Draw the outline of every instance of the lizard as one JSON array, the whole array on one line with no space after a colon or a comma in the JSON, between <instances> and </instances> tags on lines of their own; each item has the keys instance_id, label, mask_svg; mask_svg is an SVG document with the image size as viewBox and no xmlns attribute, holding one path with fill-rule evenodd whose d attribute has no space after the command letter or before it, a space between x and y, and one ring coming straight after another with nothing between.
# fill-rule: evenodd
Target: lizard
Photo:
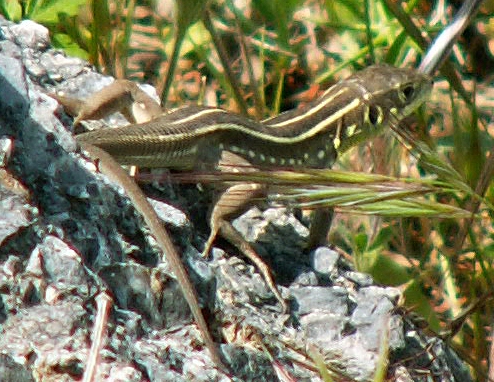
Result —
<instances>
[{"instance_id":1,"label":"lizard","mask_svg":"<svg viewBox=\"0 0 494 382\"><path fill-rule=\"evenodd\" d=\"M168 111L164 111L132 81L118 80L77 107L75 124L87 119L97 119L103 114L123 109L133 125L84 133L77 136L77 141L93 158L105 163L105 173L122 185L136 205L155 235L162 238L160 243L166 255L171 257L172 268L185 295L210 351L217 364L221 362L197 301L197 297L179 257L151 207L140 189L118 165L135 165L143 167L163 167L185 171L197 169L217 169L222 167L222 158L228 157L257 168L330 168L338 156L357 144L380 134L390 125L396 124L425 101L432 88L432 81L429 76L413 70L375 64L332 86L320 97L302 108L289 111L260 122L218 108L192 105ZM252 197L264 191L263 185L246 183L229 187L213 207L210 220L211 232L204 250L206 254L218 233L230 240L259 267L272 291L286 310L283 300L266 267L251 247L232 226L229 219L244 210ZM70 108L74 105L70 100L57 96L62 103Z\"/></svg>"}]
</instances>

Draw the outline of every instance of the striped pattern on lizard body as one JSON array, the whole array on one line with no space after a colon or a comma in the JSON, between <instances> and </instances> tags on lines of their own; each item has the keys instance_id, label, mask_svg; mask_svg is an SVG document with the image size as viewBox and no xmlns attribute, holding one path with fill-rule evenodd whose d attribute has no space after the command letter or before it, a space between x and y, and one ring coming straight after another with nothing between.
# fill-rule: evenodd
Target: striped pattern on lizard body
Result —
<instances>
[{"instance_id":1,"label":"striped pattern on lizard body","mask_svg":"<svg viewBox=\"0 0 494 382\"><path fill-rule=\"evenodd\" d=\"M197 106L190 106L172 110L153 120L145 123L113 129L106 129L79 135L78 140L96 145L108 152L121 164L130 164L147 167L165 167L185 170L216 166L223 149L241 156L257 167L280 166L292 167L323 168L331 167L338 154L359 143L381 133L385 127L398 121L409 114L426 99L432 87L430 78L413 70L381 65L376 65L363 70L329 88L321 97L303 108L289 111L261 122L257 122L236 114L226 112L222 109Z\"/></svg>"}]
</instances>

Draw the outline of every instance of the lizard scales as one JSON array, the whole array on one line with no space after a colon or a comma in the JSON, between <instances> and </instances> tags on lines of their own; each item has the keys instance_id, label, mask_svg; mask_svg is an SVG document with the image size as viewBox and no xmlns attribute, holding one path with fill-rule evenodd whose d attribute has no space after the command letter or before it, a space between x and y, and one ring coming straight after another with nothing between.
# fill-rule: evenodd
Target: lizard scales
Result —
<instances>
[{"instance_id":1,"label":"lizard scales","mask_svg":"<svg viewBox=\"0 0 494 382\"><path fill-rule=\"evenodd\" d=\"M389 123L395 123L408 115L426 99L432 87L432 82L429 77L411 69L404 69L383 65L373 65L332 86L319 98L303 108L292 110L261 122L257 122L236 114L229 113L219 108L188 106L170 111L151 121L135 125L86 133L78 136L78 140L98 146L108 152L120 163L149 167L165 167L186 170L217 163L223 150L230 151L245 158L256 167L278 166L316 168L328 168L333 164L338 154L359 143L380 134Z\"/></svg>"}]
</instances>

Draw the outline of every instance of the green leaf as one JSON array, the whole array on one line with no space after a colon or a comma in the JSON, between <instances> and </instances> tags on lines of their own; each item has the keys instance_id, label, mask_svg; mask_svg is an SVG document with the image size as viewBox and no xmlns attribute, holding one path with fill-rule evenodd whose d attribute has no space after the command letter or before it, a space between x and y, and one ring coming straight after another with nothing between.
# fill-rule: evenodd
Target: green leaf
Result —
<instances>
[{"instance_id":1,"label":"green leaf","mask_svg":"<svg viewBox=\"0 0 494 382\"><path fill-rule=\"evenodd\" d=\"M392 237L394 235L390 226L383 226L379 231L377 235L373 240L368 249L369 251L378 250L382 247L388 247L388 243Z\"/></svg>"},{"instance_id":2,"label":"green leaf","mask_svg":"<svg viewBox=\"0 0 494 382\"><path fill-rule=\"evenodd\" d=\"M403 48L408 37L405 31L402 31L396 38L389 49L384 60L384 62L391 64L393 64L396 62L400 52Z\"/></svg>"},{"instance_id":3,"label":"green leaf","mask_svg":"<svg viewBox=\"0 0 494 382\"><path fill-rule=\"evenodd\" d=\"M360 0L357 1L353 0L338 1L330 0L325 0L325 5L328 15L331 24L338 24L342 26L348 26L352 28L356 25L364 23L364 17L362 3Z\"/></svg>"},{"instance_id":4,"label":"green leaf","mask_svg":"<svg viewBox=\"0 0 494 382\"><path fill-rule=\"evenodd\" d=\"M187 29L201 18L204 11L207 5L208 1L206 0L176 0L176 14L177 34L180 36L184 36Z\"/></svg>"},{"instance_id":5,"label":"green leaf","mask_svg":"<svg viewBox=\"0 0 494 382\"><path fill-rule=\"evenodd\" d=\"M0 13L8 20L14 21L18 21L21 19L22 15L22 9L20 4L19 1L15 0L0 0Z\"/></svg>"},{"instance_id":6,"label":"green leaf","mask_svg":"<svg viewBox=\"0 0 494 382\"><path fill-rule=\"evenodd\" d=\"M290 38L289 27L293 20L293 14L300 5L301 1L299 0L253 0L253 6L264 18L266 23L274 28L278 38L278 43L284 48L290 48Z\"/></svg>"},{"instance_id":7,"label":"green leaf","mask_svg":"<svg viewBox=\"0 0 494 382\"><path fill-rule=\"evenodd\" d=\"M398 286L406 283L411 280L412 277L409 271L408 267L398 263L390 257L383 255L376 256L377 257L372 265L372 267L369 271L375 280L379 283L386 285L394 286Z\"/></svg>"},{"instance_id":8,"label":"green leaf","mask_svg":"<svg viewBox=\"0 0 494 382\"><path fill-rule=\"evenodd\" d=\"M55 24L58 20L58 13L65 13L70 16L77 15L79 11L79 7L87 3L88 0L73 0L69 1L61 0L48 0L44 1L41 1L37 3L29 14L25 16L39 23L44 24Z\"/></svg>"},{"instance_id":9,"label":"green leaf","mask_svg":"<svg viewBox=\"0 0 494 382\"><path fill-rule=\"evenodd\" d=\"M438 318L437 314L432 307L429 296L425 295L423 291L422 285L420 280L413 280L408 286L404 293L406 301L406 305L413 308L414 311L422 317L426 318L430 329L437 332L441 329L440 322Z\"/></svg>"},{"instance_id":10,"label":"green leaf","mask_svg":"<svg viewBox=\"0 0 494 382\"><path fill-rule=\"evenodd\" d=\"M92 2L92 13L93 17L94 27L97 32L97 38L101 39L105 39L112 29L112 25L109 7L108 1L98 0Z\"/></svg>"},{"instance_id":11,"label":"green leaf","mask_svg":"<svg viewBox=\"0 0 494 382\"><path fill-rule=\"evenodd\" d=\"M356 245L356 250L361 253L365 252L367 248L368 240L368 238L366 234L364 233L360 233L356 235L355 236L354 240Z\"/></svg>"},{"instance_id":12,"label":"green leaf","mask_svg":"<svg viewBox=\"0 0 494 382\"><path fill-rule=\"evenodd\" d=\"M71 56L76 56L87 60L89 56L87 51L81 48L69 35L61 33L55 33L52 38L52 42L53 46L57 48L64 49L67 54Z\"/></svg>"}]
</instances>

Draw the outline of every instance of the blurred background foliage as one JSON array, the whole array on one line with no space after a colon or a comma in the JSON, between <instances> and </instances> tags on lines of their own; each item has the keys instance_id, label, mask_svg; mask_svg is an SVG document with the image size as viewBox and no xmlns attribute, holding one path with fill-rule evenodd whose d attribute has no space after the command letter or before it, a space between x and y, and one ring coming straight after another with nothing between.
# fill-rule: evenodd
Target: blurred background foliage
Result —
<instances>
[{"instance_id":1,"label":"blurred background foliage","mask_svg":"<svg viewBox=\"0 0 494 382\"><path fill-rule=\"evenodd\" d=\"M336 81L374 62L390 64L401 67L417 67L424 50L417 44L412 26L429 42L450 22L462 1L322 0L180 0L172 1L0 0L0 12L10 20L31 19L50 28L53 45L88 60L104 73L155 85L168 107L194 102L220 107L261 119L309 102ZM470 365L477 380L486 380L489 366L488 359L493 359L491 345L494 244L493 211L492 165L494 92L493 82L494 54L494 1L486 1L455 47L450 59L466 92L461 96L451 88L450 80L437 74L431 100L415 115L403 121L400 127L413 133L413 139L426 145L440 162L450 164L458 176L458 182L446 177L442 188L424 199L473 212L471 218L447 212L439 217L405 213L405 206L391 206L393 212L385 216L352 213L352 206L337 209L330 234L330 242L345 251L358 270L371 273L377 282L402 288L405 298L404 305L422 316L432 331L443 334ZM438 175L420 162L417 154L406 149L389 134L350 151L338 161L338 169L417 179L431 179ZM461 181L486 197L485 203L478 203L459 185ZM399 22L396 9L402 14Z\"/></svg>"}]
</instances>

